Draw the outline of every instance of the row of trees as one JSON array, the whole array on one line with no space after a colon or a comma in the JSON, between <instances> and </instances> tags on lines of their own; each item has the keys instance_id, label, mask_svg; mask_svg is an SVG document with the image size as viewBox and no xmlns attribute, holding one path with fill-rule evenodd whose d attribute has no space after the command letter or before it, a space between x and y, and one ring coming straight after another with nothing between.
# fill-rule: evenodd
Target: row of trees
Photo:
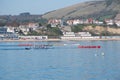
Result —
<instances>
[{"instance_id":1,"label":"row of trees","mask_svg":"<svg viewBox=\"0 0 120 80\"><path fill-rule=\"evenodd\" d=\"M27 34L30 35L43 35L54 36L58 36L62 35L62 31L57 27L51 27L51 25L49 24L45 26L47 27L45 28L43 28L36 31L31 31Z\"/></svg>"}]
</instances>

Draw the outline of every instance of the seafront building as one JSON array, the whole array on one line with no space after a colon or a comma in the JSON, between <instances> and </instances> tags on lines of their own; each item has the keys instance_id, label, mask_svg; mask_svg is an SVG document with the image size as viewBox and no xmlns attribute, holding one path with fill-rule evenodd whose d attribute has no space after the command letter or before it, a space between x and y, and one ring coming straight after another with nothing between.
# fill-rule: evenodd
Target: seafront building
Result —
<instances>
[{"instance_id":1,"label":"seafront building","mask_svg":"<svg viewBox=\"0 0 120 80\"><path fill-rule=\"evenodd\" d=\"M18 35L14 32L14 28L10 27L11 28L5 27L0 27L0 39L18 39Z\"/></svg>"},{"instance_id":2,"label":"seafront building","mask_svg":"<svg viewBox=\"0 0 120 80\"><path fill-rule=\"evenodd\" d=\"M47 40L48 38L48 36L19 36L19 39L24 40Z\"/></svg>"},{"instance_id":3,"label":"seafront building","mask_svg":"<svg viewBox=\"0 0 120 80\"><path fill-rule=\"evenodd\" d=\"M74 40L87 39L99 39L101 37L97 36L93 36L88 32L80 32L76 33L72 32L67 32L63 33L63 36L61 36L61 39L64 40Z\"/></svg>"}]
</instances>

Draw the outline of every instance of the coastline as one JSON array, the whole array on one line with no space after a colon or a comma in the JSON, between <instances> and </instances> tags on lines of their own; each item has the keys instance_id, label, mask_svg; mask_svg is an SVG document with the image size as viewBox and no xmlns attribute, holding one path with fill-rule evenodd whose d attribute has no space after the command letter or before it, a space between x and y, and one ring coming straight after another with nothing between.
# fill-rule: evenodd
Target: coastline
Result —
<instances>
[{"instance_id":1,"label":"coastline","mask_svg":"<svg viewBox=\"0 0 120 80\"><path fill-rule=\"evenodd\" d=\"M100 39L47 39L41 40L29 39L25 40L21 39L15 40L10 40L4 39L6 40L0 40L0 42L47 42L52 41L50 42L59 41L120 41L120 38L104 38Z\"/></svg>"}]
</instances>

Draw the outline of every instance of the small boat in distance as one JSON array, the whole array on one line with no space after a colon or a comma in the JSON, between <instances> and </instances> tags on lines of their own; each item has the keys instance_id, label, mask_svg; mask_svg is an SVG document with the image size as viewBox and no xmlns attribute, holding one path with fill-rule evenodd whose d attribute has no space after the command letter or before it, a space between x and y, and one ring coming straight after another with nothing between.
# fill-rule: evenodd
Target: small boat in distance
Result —
<instances>
[{"instance_id":1,"label":"small boat in distance","mask_svg":"<svg viewBox=\"0 0 120 80\"><path fill-rule=\"evenodd\" d=\"M46 45L41 44L39 45L34 45L33 49L49 49L53 48L53 45L48 45L50 44Z\"/></svg>"},{"instance_id":2,"label":"small boat in distance","mask_svg":"<svg viewBox=\"0 0 120 80\"><path fill-rule=\"evenodd\" d=\"M18 44L18 46L33 46L33 44Z\"/></svg>"},{"instance_id":3,"label":"small boat in distance","mask_svg":"<svg viewBox=\"0 0 120 80\"><path fill-rule=\"evenodd\" d=\"M25 50L30 50L32 48L25 48Z\"/></svg>"}]
</instances>

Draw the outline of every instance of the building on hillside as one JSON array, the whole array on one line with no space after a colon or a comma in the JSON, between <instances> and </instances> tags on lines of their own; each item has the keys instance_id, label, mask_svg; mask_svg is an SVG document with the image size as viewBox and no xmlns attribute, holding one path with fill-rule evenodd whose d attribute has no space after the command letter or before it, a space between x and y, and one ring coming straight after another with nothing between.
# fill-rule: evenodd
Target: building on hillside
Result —
<instances>
[{"instance_id":1,"label":"building on hillside","mask_svg":"<svg viewBox=\"0 0 120 80\"><path fill-rule=\"evenodd\" d=\"M48 22L48 24L51 24L51 27L57 27L58 25L58 27L62 25L62 20L60 19L50 19Z\"/></svg>"},{"instance_id":2,"label":"building on hillside","mask_svg":"<svg viewBox=\"0 0 120 80\"><path fill-rule=\"evenodd\" d=\"M67 24L69 25L73 25L84 24L84 21L81 19L75 19L71 20L67 20Z\"/></svg>"},{"instance_id":3,"label":"building on hillside","mask_svg":"<svg viewBox=\"0 0 120 80\"><path fill-rule=\"evenodd\" d=\"M93 24L93 19L91 18L89 18L88 21L89 24Z\"/></svg>"},{"instance_id":4,"label":"building on hillside","mask_svg":"<svg viewBox=\"0 0 120 80\"><path fill-rule=\"evenodd\" d=\"M39 24L37 23L28 23L28 27L32 29L32 30L36 30L39 26Z\"/></svg>"},{"instance_id":5,"label":"building on hillside","mask_svg":"<svg viewBox=\"0 0 120 80\"><path fill-rule=\"evenodd\" d=\"M21 30L26 36L30 30L27 24L21 24L19 27L20 31Z\"/></svg>"},{"instance_id":6,"label":"building on hillside","mask_svg":"<svg viewBox=\"0 0 120 80\"><path fill-rule=\"evenodd\" d=\"M102 25L104 24L103 21L93 20L93 24Z\"/></svg>"},{"instance_id":7,"label":"building on hillside","mask_svg":"<svg viewBox=\"0 0 120 80\"><path fill-rule=\"evenodd\" d=\"M80 20L79 19L75 19L74 21L73 19L73 25L75 25L80 24Z\"/></svg>"},{"instance_id":8,"label":"building on hillside","mask_svg":"<svg viewBox=\"0 0 120 80\"><path fill-rule=\"evenodd\" d=\"M37 30L39 26L39 24L37 23L23 23L25 24L21 24L20 23L19 28L26 36L28 33L28 32Z\"/></svg>"},{"instance_id":9,"label":"building on hillside","mask_svg":"<svg viewBox=\"0 0 120 80\"><path fill-rule=\"evenodd\" d=\"M73 25L73 20L67 20L67 22L65 22L69 25Z\"/></svg>"},{"instance_id":10,"label":"building on hillside","mask_svg":"<svg viewBox=\"0 0 120 80\"><path fill-rule=\"evenodd\" d=\"M89 24L89 22L87 18L86 21L85 19L83 24Z\"/></svg>"},{"instance_id":11,"label":"building on hillside","mask_svg":"<svg viewBox=\"0 0 120 80\"><path fill-rule=\"evenodd\" d=\"M114 25L114 20L110 19L105 19L105 23L108 25Z\"/></svg>"},{"instance_id":12,"label":"building on hillside","mask_svg":"<svg viewBox=\"0 0 120 80\"><path fill-rule=\"evenodd\" d=\"M115 20L115 24L119 27L120 27L120 20Z\"/></svg>"}]
</instances>

